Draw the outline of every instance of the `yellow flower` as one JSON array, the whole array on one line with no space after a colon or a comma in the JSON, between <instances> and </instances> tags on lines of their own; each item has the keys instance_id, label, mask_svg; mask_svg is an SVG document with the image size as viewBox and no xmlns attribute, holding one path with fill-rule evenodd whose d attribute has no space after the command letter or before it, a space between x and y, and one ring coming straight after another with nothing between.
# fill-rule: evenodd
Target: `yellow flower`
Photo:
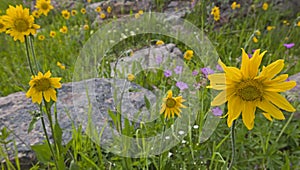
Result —
<instances>
[{"instance_id":1,"label":"yellow flower","mask_svg":"<svg viewBox=\"0 0 300 170\"><path fill-rule=\"evenodd\" d=\"M143 13L143 10L139 10L138 13L139 15L143 15L144 11Z\"/></svg>"},{"instance_id":2,"label":"yellow flower","mask_svg":"<svg viewBox=\"0 0 300 170\"><path fill-rule=\"evenodd\" d=\"M173 97L172 94L172 90L169 90L167 93L167 97L163 99L163 102L161 106L160 114L164 113L164 117L169 119L170 117L174 118L174 114L175 114L179 117L181 116L180 113L182 112L180 108L186 108L186 106L182 104L185 100L181 97L183 96Z\"/></svg>"},{"instance_id":3,"label":"yellow flower","mask_svg":"<svg viewBox=\"0 0 300 170\"><path fill-rule=\"evenodd\" d=\"M100 16L101 19L103 19L107 16L103 13L101 13Z\"/></svg>"},{"instance_id":4,"label":"yellow flower","mask_svg":"<svg viewBox=\"0 0 300 170\"><path fill-rule=\"evenodd\" d=\"M127 78L129 81L133 81L135 78L136 77L132 74L128 74Z\"/></svg>"},{"instance_id":5,"label":"yellow flower","mask_svg":"<svg viewBox=\"0 0 300 170\"><path fill-rule=\"evenodd\" d=\"M191 60L191 59L193 56L194 52L191 50L187 50L184 55L184 58L187 60Z\"/></svg>"},{"instance_id":6,"label":"yellow flower","mask_svg":"<svg viewBox=\"0 0 300 170\"><path fill-rule=\"evenodd\" d=\"M87 0L88 3L91 3L91 0Z\"/></svg>"},{"instance_id":7,"label":"yellow flower","mask_svg":"<svg viewBox=\"0 0 300 170\"><path fill-rule=\"evenodd\" d=\"M57 62L57 66L61 68L59 69L65 70L65 66L63 64L62 66L62 62L61 64L58 60Z\"/></svg>"},{"instance_id":8,"label":"yellow flower","mask_svg":"<svg viewBox=\"0 0 300 170\"><path fill-rule=\"evenodd\" d=\"M68 28L66 26L62 26L64 27L60 28L60 32L66 34L68 32Z\"/></svg>"},{"instance_id":9,"label":"yellow flower","mask_svg":"<svg viewBox=\"0 0 300 170\"><path fill-rule=\"evenodd\" d=\"M72 10L71 13L72 16L74 16L78 13L77 12L76 10Z\"/></svg>"},{"instance_id":10,"label":"yellow flower","mask_svg":"<svg viewBox=\"0 0 300 170\"><path fill-rule=\"evenodd\" d=\"M214 17L215 22L216 21L220 20L220 12L219 7L216 6L212 8L214 9L211 10L211 15L215 16Z\"/></svg>"},{"instance_id":11,"label":"yellow flower","mask_svg":"<svg viewBox=\"0 0 300 170\"><path fill-rule=\"evenodd\" d=\"M84 8L82 8L81 11L82 14L85 14L86 13L86 9Z\"/></svg>"},{"instance_id":12,"label":"yellow flower","mask_svg":"<svg viewBox=\"0 0 300 170\"><path fill-rule=\"evenodd\" d=\"M22 5L21 5L14 7L10 5L6 12L6 15L2 16L2 20L3 20L7 29L9 29L5 32L15 38L14 39L16 42L16 40L20 40L20 42L24 42L25 38L23 37L32 34L32 35L36 34L36 30L41 27L40 26L36 24L34 24L34 18L33 16L29 14L29 9L27 8L23 9Z\"/></svg>"},{"instance_id":13,"label":"yellow flower","mask_svg":"<svg viewBox=\"0 0 300 170\"><path fill-rule=\"evenodd\" d=\"M107 13L111 13L112 9L109 5L107 8Z\"/></svg>"},{"instance_id":14,"label":"yellow flower","mask_svg":"<svg viewBox=\"0 0 300 170\"><path fill-rule=\"evenodd\" d=\"M0 33L5 32L7 28L4 21L3 22L1 15L0 18Z\"/></svg>"},{"instance_id":15,"label":"yellow flower","mask_svg":"<svg viewBox=\"0 0 300 170\"><path fill-rule=\"evenodd\" d=\"M137 12L135 15L135 18L139 18L140 16L139 12L138 14Z\"/></svg>"},{"instance_id":16,"label":"yellow flower","mask_svg":"<svg viewBox=\"0 0 300 170\"><path fill-rule=\"evenodd\" d=\"M89 30L89 25L86 24L83 26L84 30Z\"/></svg>"},{"instance_id":17,"label":"yellow flower","mask_svg":"<svg viewBox=\"0 0 300 170\"><path fill-rule=\"evenodd\" d=\"M298 21L297 24L298 27L300 27L300 21Z\"/></svg>"},{"instance_id":18,"label":"yellow flower","mask_svg":"<svg viewBox=\"0 0 300 170\"><path fill-rule=\"evenodd\" d=\"M34 10L33 12L32 10L32 14L35 18L39 18L40 17L40 13L36 10Z\"/></svg>"},{"instance_id":19,"label":"yellow flower","mask_svg":"<svg viewBox=\"0 0 300 170\"><path fill-rule=\"evenodd\" d=\"M257 43L258 41L258 39L254 36L252 39L254 43Z\"/></svg>"},{"instance_id":20,"label":"yellow flower","mask_svg":"<svg viewBox=\"0 0 300 170\"><path fill-rule=\"evenodd\" d=\"M255 111L257 106L259 108L263 111L263 115L271 121L273 117L280 120L286 119L280 109L292 112L296 111L291 104L282 96L277 92L283 92L293 88L297 83L294 81L286 81L289 75L285 74L274 77L284 68L284 60L278 60L261 69L263 70L259 73L259 68L262 59L266 51L260 54L260 50L259 49L255 51L251 60L242 48L242 61L240 69L233 67L227 67L221 60L217 61L226 73L216 73L207 76L210 81L210 88L223 91L217 95L211 103L212 106L218 106L223 104L228 101L228 114L227 123L229 128L232 124L232 122L238 118L242 112L242 116L243 122L250 131L254 125Z\"/></svg>"},{"instance_id":21,"label":"yellow flower","mask_svg":"<svg viewBox=\"0 0 300 170\"><path fill-rule=\"evenodd\" d=\"M263 3L262 9L266 11L268 8L268 3L264 2L266 3Z\"/></svg>"},{"instance_id":22,"label":"yellow flower","mask_svg":"<svg viewBox=\"0 0 300 170\"><path fill-rule=\"evenodd\" d=\"M35 7L39 10L39 13L44 14L46 16L47 16L50 10L54 8L53 7L51 4L51 0L37 0L36 3Z\"/></svg>"},{"instance_id":23,"label":"yellow flower","mask_svg":"<svg viewBox=\"0 0 300 170\"><path fill-rule=\"evenodd\" d=\"M60 88L61 88L61 84L59 81L62 79L60 78L51 78L50 79L51 75L50 71L49 71L43 75L43 73L39 72L38 75L34 76L32 76L32 78L29 83L30 87L30 88L26 94L26 97L29 98L31 97L32 98L32 102L35 103L41 104L43 98L44 98L46 102L50 102L50 98L51 99L54 101L56 101L56 93L55 89Z\"/></svg>"},{"instance_id":24,"label":"yellow flower","mask_svg":"<svg viewBox=\"0 0 300 170\"><path fill-rule=\"evenodd\" d=\"M50 35L49 33L50 37L54 38L56 36L56 32L54 31L50 31Z\"/></svg>"},{"instance_id":25,"label":"yellow flower","mask_svg":"<svg viewBox=\"0 0 300 170\"><path fill-rule=\"evenodd\" d=\"M98 6L95 10L96 12L100 13L102 11L101 7Z\"/></svg>"},{"instance_id":26,"label":"yellow flower","mask_svg":"<svg viewBox=\"0 0 300 170\"><path fill-rule=\"evenodd\" d=\"M43 35L39 35L38 37L38 41L39 40L43 41L45 38L45 36Z\"/></svg>"},{"instance_id":27,"label":"yellow flower","mask_svg":"<svg viewBox=\"0 0 300 170\"><path fill-rule=\"evenodd\" d=\"M158 40L156 43L156 45L163 45L165 43L161 40Z\"/></svg>"},{"instance_id":28,"label":"yellow flower","mask_svg":"<svg viewBox=\"0 0 300 170\"><path fill-rule=\"evenodd\" d=\"M238 4L235 2L233 2L231 6L231 7L234 11L236 8L240 8L240 4Z\"/></svg>"},{"instance_id":29,"label":"yellow flower","mask_svg":"<svg viewBox=\"0 0 300 170\"><path fill-rule=\"evenodd\" d=\"M276 26L267 26L267 30L270 31L276 28L274 27Z\"/></svg>"},{"instance_id":30,"label":"yellow flower","mask_svg":"<svg viewBox=\"0 0 300 170\"><path fill-rule=\"evenodd\" d=\"M262 33L258 30L254 32L256 33L255 34L258 36L262 35L260 34Z\"/></svg>"},{"instance_id":31,"label":"yellow flower","mask_svg":"<svg viewBox=\"0 0 300 170\"><path fill-rule=\"evenodd\" d=\"M68 10L64 10L61 12L62 16L66 19L69 19L70 17L70 12Z\"/></svg>"}]
</instances>

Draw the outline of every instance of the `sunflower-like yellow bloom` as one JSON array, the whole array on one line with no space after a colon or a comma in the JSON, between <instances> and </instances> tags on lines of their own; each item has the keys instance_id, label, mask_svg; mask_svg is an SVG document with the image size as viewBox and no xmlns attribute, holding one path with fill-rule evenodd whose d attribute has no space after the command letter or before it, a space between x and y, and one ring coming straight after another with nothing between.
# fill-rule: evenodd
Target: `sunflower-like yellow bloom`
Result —
<instances>
[{"instance_id":1,"label":"sunflower-like yellow bloom","mask_svg":"<svg viewBox=\"0 0 300 170\"><path fill-rule=\"evenodd\" d=\"M35 18L39 18L40 16L40 15L39 11L35 10L31 12L33 13L32 14Z\"/></svg>"},{"instance_id":2,"label":"sunflower-like yellow bloom","mask_svg":"<svg viewBox=\"0 0 300 170\"><path fill-rule=\"evenodd\" d=\"M54 31L50 31L49 35L52 39L53 38L56 36L56 32Z\"/></svg>"},{"instance_id":3,"label":"sunflower-like yellow bloom","mask_svg":"<svg viewBox=\"0 0 300 170\"><path fill-rule=\"evenodd\" d=\"M136 77L132 74L128 74L127 78L129 81L133 81L135 78Z\"/></svg>"},{"instance_id":4,"label":"sunflower-like yellow bloom","mask_svg":"<svg viewBox=\"0 0 300 170\"><path fill-rule=\"evenodd\" d=\"M266 11L267 10L269 5L267 4L269 3L264 2L266 3L263 3L262 9Z\"/></svg>"},{"instance_id":5,"label":"sunflower-like yellow bloom","mask_svg":"<svg viewBox=\"0 0 300 170\"><path fill-rule=\"evenodd\" d=\"M64 18L68 20L70 17L70 12L67 10L63 10L61 13Z\"/></svg>"},{"instance_id":6,"label":"sunflower-like yellow bloom","mask_svg":"<svg viewBox=\"0 0 300 170\"><path fill-rule=\"evenodd\" d=\"M56 93L55 89L60 88L61 88L61 84L59 81L62 79L60 78L51 78L50 79L51 75L50 71L49 71L43 75L43 73L39 72L37 76L32 76L32 78L29 83L30 87L30 88L26 94L26 97L30 98L31 97L32 98L32 102L35 103L37 102L39 104L41 103L43 98L44 98L46 102L50 102L50 98L51 99L54 101L56 101Z\"/></svg>"},{"instance_id":7,"label":"sunflower-like yellow bloom","mask_svg":"<svg viewBox=\"0 0 300 170\"><path fill-rule=\"evenodd\" d=\"M161 40L158 40L156 43L156 45L163 45L165 43Z\"/></svg>"},{"instance_id":8,"label":"sunflower-like yellow bloom","mask_svg":"<svg viewBox=\"0 0 300 170\"><path fill-rule=\"evenodd\" d=\"M103 19L107 16L103 13L101 13L100 16L101 19Z\"/></svg>"},{"instance_id":9,"label":"sunflower-like yellow bloom","mask_svg":"<svg viewBox=\"0 0 300 170\"><path fill-rule=\"evenodd\" d=\"M45 15L46 16L47 16L50 10L54 8L53 7L51 4L51 0L37 0L36 2L36 6L35 6L39 11L39 13L41 13Z\"/></svg>"},{"instance_id":10,"label":"sunflower-like yellow bloom","mask_svg":"<svg viewBox=\"0 0 300 170\"><path fill-rule=\"evenodd\" d=\"M62 26L64 27L60 28L60 32L66 34L68 32L68 28L66 26Z\"/></svg>"},{"instance_id":11,"label":"sunflower-like yellow bloom","mask_svg":"<svg viewBox=\"0 0 300 170\"><path fill-rule=\"evenodd\" d=\"M5 32L7 28L4 21L3 22L1 15L0 18L0 33Z\"/></svg>"},{"instance_id":12,"label":"sunflower-like yellow bloom","mask_svg":"<svg viewBox=\"0 0 300 170\"><path fill-rule=\"evenodd\" d=\"M284 68L284 60L278 60L261 69L263 70L259 73L259 68L262 58L266 52L260 53L259 49L255 51L251 60L242 48L242 59L241 68L229 67L219 60L218 62L225 72L226 73L217 73L209 75L208 78L210 81L210 88L223 91L217 95L211 103L212 106L218 106L223 104L228 101L228 114L227 123L230 128L233 121L239 117L241 113L242 115L243 122L250 131L254 125L255 113L256 107L260 108L263 112L263 114L267 119L272 120L272 117L281 120L286 119L280 109L290 112L294 112L295 108L281 95L277 92L283 92L293 88L297 83L294 81L286 81L289 75L284 74L274 77Z\"/></svg>"},{"instance_id":13,"label":"sunflower-like yellow bloom","mask_svg":"<svg viewBox=\"0 0 300 170\"><path fill-rule=\"evenodd\" d=\"M220 11L219 7L215 6L216 7L213 7L211 11L211 15L215 16L214 17L215 22L216 21L220 20Z\"/></svg>"},{"instance_id":14,"label":"sunflower-like yellow bloom","mask_svg":"<svg viewBox=\"0 0 300 170\"><path fill-rule=\"evenodd\" d=\"M23 9L23 6L21 5L14 7L10 5L8 9L6 11L6 15L2 16L2 20L3 20L7 29L9 29L5 32L15 38L14 39L16 42L16 40L20 40L20 42L24 42L25 38L23 37L32 34L32 35L36 34L36 30L41 27L40 26L36 24L34 24L34 18L33 16L29 14L29 9L27 8Z\"/></svg>"},{"instance_id":15,"label":"sunflower-like yellow bloom","mask_svg":"<svg viewBox=\"0 0 300 170\"><path fill-rule=\"evenodd\" d=\"M87 9L83 8L80 10L82 14L86 14L86 10Z\"/></svg>"},{"instance_id":16,"label":"sunflower-like yellow bloom","mask_svg":"<svg viewBox=\"0 0 300 170\"><path fill-rule=\"evenodd\" d=\"M83 27L84 30L89 30L89 25L85 24Z\"/></svg>"},{"instance_id":17,"label":"sunflower-like yellow bloom","mask_svg":"<svg viewBox=\"0 0 300 170\"><path fill-rule=\"evenodd\" d=\"M167 97L163 99L163 102L161 106L160 114L164 113L164 117L169 119L171 117L173 118L175 113L178 117L182 116L180 114L180 112L182 112L180 108L186 108L186 106L182 104L185 100L181 97L183 96L173 97L172 92L172 90L169 90L167 93Z\"/></svg>"},{"instance_id":18,"label":"sunflower-like yellow bloom","mask_svg":"<svg viewBox=\"0 0 300 170\"><path fill-rule=\"evenodd\" d=\"M240 8L240 4L239 4L234 1L231 5L231 7L234 11L236 8Z\"/></svg>"},{"instance_id":19,"label":"sunflower-like yellow bloom","mask_svg":"<svg viewBox=\"0 0 300 170\"><path fill-rule=\"evenodd\" d=\"M43 41L45 38L45 36L43 35L39 35L38 38L39 40Z\"/></svg>"},{"instance_id":20,"label":"sunflower-like yellow bloom","mask_svg":"<svg viewBox=\"0 0 300 170\"><path fill-rule=\"evenodd\" d=\"M112 9L109 5L107 8L107 13L111 13Z\"/></svg>"},{"instance_id":21,"label":"sunflower-like yellow bloom","mask_svg":"<svg viewBox=\"0 0 300 170\"><path fill-rule=\"evenodd\" d=\"M184 58L187 60L191 60L193 56L194 52L191 50L187 50L184 54Z\"/></svg>"},{"instance_id":22,"label":"sunflower-like yellow bloom","mask_svg":"<svg viewBox=\"0 0 300 170\"><path fill-rule=\"evenodd\" d=\"M75 16L77 14L77 10L72 10L71 12L72 16Z\"/></svg>"}]
</instances>

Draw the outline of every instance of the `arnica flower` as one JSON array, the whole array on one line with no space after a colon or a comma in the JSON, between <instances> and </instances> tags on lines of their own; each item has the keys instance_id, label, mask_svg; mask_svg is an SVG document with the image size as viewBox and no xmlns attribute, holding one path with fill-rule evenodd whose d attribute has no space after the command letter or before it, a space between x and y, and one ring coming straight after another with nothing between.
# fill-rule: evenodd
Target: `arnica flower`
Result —
<instances>
[{"instance_id":1,"label":"arnica flower","mask_svg":"<svg viewBox=\"0 0 300 170\"><path fill-rule=\"evenodd\" d=\"M139 10L138 13L139 15L143 15L144 11L143 13L143 10Z\"/></svg>"},{"instance_id":2,"label":"arnica flower","mask_svg":"<svg viewBox=\"0 0 300 170\"><path fill-rule=\"evenodd\" d=\"M70 17L70 12L67 10L63 10L61 13L64 18L68 20Z\"/></svg>"},{"instance_id":3,"label":"arnica flower","mask_svg":"<svg viewBox=\"0 0 300 170\"><path fill-rule=\"evenodd\" d=\"M133 81L135 78L136 77L132 74L128 74L127 78L129 81Z\"/></svg>"},{"instance_id":4,"label":"arnica flower","mask_svg":"<svg viewBox=\"0 0 300 170\"><path fill-rule=\"evenodd\" d=\"M193 56L194 52L191 50L187 50L184 54L184 59L189 60L191 60Z\"/></svg>"},{"instance_id":5,"label":"arnica flower","mask_svg":"<svg viewBox=\"0 0 300 170\"><path fill-rule=\"evenodd\" d=\"M263 3L262 9L266 11L267 10L269 5L267 4L269 3L264 2L266 3Z\"/></svg>"},{"instance_id":6,"label":"arnica flower","mask_svg":"<svg viewBox=\"0 0 300 170\"><path fill-rule=\"evenodd\" d=\"M271 30L275 29L275 26L267 26L267 31L271 31Z\"/></svg>"},{"instance_id":7,"label":"arnica flower","mask_svg":"<svg viewBox=\"0 0 300 170\"><path fill-rule=\"evenodd\" d=\"M108 6L106 11L108 12L106 13L111 13L112 9L110 6Z\"/></svg>"},{"instance_id":8,"label":"arnica flower","mask_svg":"<svg viewBox=\"0 0 300 170\"><path fill-rule=\"evenodd\" d=\"M72 10L71 13L72 16L75 16L77 14L77 10Z\"/></svg>"},{"instance_id":9,"label":"arnica flower","mask_svg":"<svg viewBox=\"0 0 300 170\"><path fill-rule=\"evenodd\" d=\"M34 76L32 76L32 78L29 83L30 87L30 88L26 94L26 97L29 98L31 97L32 98L32 102L35 103L41 104L43 98L44 98L46 102L50 102L50 98L51 99L54 101L56 101L56 90L54 89L61 88L61 84L60 82L61 78L56 78L58 77L53 78L49 78L51 77L51 74L49 70L48 72L43 75L43 73L39 72L38 75Z\"/></svg>"},{"instance_id":10,"label":"arnica flower","mask_svg":"<svg viewBox=\"0 0 300 170\"><path fill-rule=\"evenodd\" d=\"M5 32L7 28L4 21L3 22L1 15L0 18L0 33Z\"/></svg>"},{"instance_id":11,"label":"arnica flower","mask_svg":"<svg viewBox=\"0 0 300 170\"><path fill-rule=\"evenodd\" d=\"M91 3L91 0L87 0L88 3Z\"/></svg>"},{"instance_id":12,"label":"arnica flower","mask_svg":"<svg viewBox=\"0 0 300 170\"><path fill-rule=\"evenodd\" d=\"M135 16L136 19L140 17L140 14L138 13L136 13Z\"/></svg>"},{"instance_id":13,"label":"arnica flower","mask_svg":"<svg viewBox=\"0 0 300 170\"><path fill-rule=\"evenodd\" d=\"M49 35L52 39L53 38L56 36L56 32L54 31L50 31Z\"/></svg>"},{"instance_id":14,"label":"arnica flower","mask_svg":"<svg viewBox=\"0 0 300 170\"><path fill-rule=\"evenodd\" d=\"M164 43L165 42L161 40L157 40L159 41L156 41L156 45L163 45Z\"/></svg>"},{"instance_id":15,"label":"arnica flower","mask_svg":"<svg viewBox=\"0 0 300 170\"><path fill-rule=\"evenodd\" d=\"M66 34L68 32L68 28L66 26L62 26L64 27L60 28L60 32Z\"/></svg>"},{"instance_id":16,"label":"arnica flower","mask_svg":"<svg viewBox=\"0 0 300 170\"><path fill-rule=\"evenodd\" d=\"M85 24L83 27L84 30L89 30L89 25Z\"/></svg>"},{"instance_id":17,"label":"arnica flower","mask_svg":"<svg viewBox=\"0 0 300 170\"><path fill-rule=\"evenodd\" d=\"M45 36L43 35L39 35L38 37L38 41L39 40L43 41L45 38Z\"/></svg>"},{"instance_id":18,"label":"arnica flower","mask_svg":"<svg viewBox=\"0 0 300 170\"><path fill-rule=\"evenodd\" d=\"M33 35L36 34L36 30L41 27L40 26L36 24L34 24L34 18L33 16L29 14L29 9L27 8L23 9L22 5L21 5L14 7L10 5L8 9L6 11L6 15L5 15L1 17L4 22L7 29L9 29L5 32L15 38L14 39L16 42L16 40L20 40L20 42L24 42L25 40L24 36L27 36L31 34Z\"/></svg>"},{"instance_id":19,"label":"arnica flower","mask_svg":"<svg viewBox=\"0 0 300 170\"><path fill-rule=\"evenodd\" d=\"M216 6L212 8L214 9L211 10L211 15L215 16L214 17L214 20L217 21L220 19L220 12L219 7Z\"/></svg>"},{"instance_id":20,"label":"arnica flower","mask_svg":"<svg viewBox=\"0 0 300 170\"><path fill-rule=\"evenodd\" d=\"M35 7L38 9L39 13L44 14L46 16L47 16L50 10L54 8L53 7L51 4L51 0L37 0L36 3Z\"/></svg>"},{"instance_id":21,"label":"arnica flower","mask_svg":"<svg viewBox=\"0 0 300 170\"><path fill-rule=\"evenodd\" d=\"M300 21L298 21L297 24L298 27L300 27Z\"/></svg>"},{"instance_id":22,"label":"arnica flower","mask_svg":"<svg viewBox=\"0 0 300 170\"><path fill-rule=\"evenodd\" d=\"M103 19L107 16L103 13L101 13L100 16L101 19Z\"/></svg>"},{"instance_id":23,"label":"arnica flower","mask_svg":"<svg viewBox=\"0 0 300 170\"><path fill-rule=\"evenodd\" d=\"M184 89L188 89L188 85L185 83L181 81L178 81L176 84L176 85L182 92Z\"/></svg>"},{"instance_id":24,"label":"arnica flower","mask_svg":"<svg viewBox=\"0 0 300 170\"><path fill-rule=\"evenodd\" d=\"M258 41L257 37L254 36L252 39L254 43L257 43Z\"/></svg>"},{"instance_id":25,"label":"arnica flower","mask_svg":"<svg viewBox=\"0 0 300 170\"><path fill-rule=\"evenodd\" d=\"M295 46L295 43L291 43L287 44L282 44L288 49L289 49Z\"/></svg>"},{"instance_id":26,"label":"arnica flower","mask_svg":"<svg viewBox=\"0 0 300 170\"><path fill-rule=\"evenodd\" d=\"M62 66L62 62L61 64L58 60L57 63L56 63L59 68L60 66L60 69L65 70L65 66L63 64Z\"/></svg>"},{"instance_id":27,"label":"arnica flower","mask_svg":"<svg viewBox=\"0 0 300 170\"><path fill-rule=\"evenodd\" d=\"M32 10L32 14L35 18L39 18L40 17L40 13L36 10L34 10L33 12Z\"/></svg>"},{"instance_id":28,"label":"arnica flower","mask_svg":"<svg viewBox=\"0 0 300 170\"><path fill-rule=\"evenodd\" d=\"M185 108L187 107L182 104L185 100L181 97L183 96L173 97L172 92L172 90L169 90L167 93L167 97L163 99L163 102L161 106L160 114L164 113L164 117L169 119L170 117L174 118L175 113L178 117L182 116L179 114L182 112L180 108Z\"/></svg>"},{"instance_id":29,"label":"arnica flower","mask_svg":"<svg viewBox=\"0 0 300 170\"><path fill-rule=\"evenodd\" d=\"M86 14L86 10L87 9L83 8L80 10L82 14Z\"/></svg>"},{"instance_id":30,"label":"arnica flower","mask_svg":"<svg viewBox=\"0 0 300 170\"><path fill-rule=\"evenodd\" d=\"M98 6L95 10L96 12L100 13L102 11L101 7Z\"/></svg>"},{"instance_id":31,"label":"arnica flower","mask_svg":"<svg viewBox=\"0 0 300 170\"><path fill-rule=\"evenodd\" d=\"M227 114L228 116L227 121L228 127L231 127L233 121L237 119L240 115L242 113L243 122L250 131L254 125L255 113L256 107L260 108L263 112L263 114L267 119L272 120L272 117L276 119L283 120L285 118L281 110L285 110L289 112L294 112L295 110L291 104L281 95L277 92L283 92L293 88L297 83L294 81L286 81L289 75L285 74L279 75L275 77L284 67L284 60L278 60L268 65L263 67L261 72L259 74L259 68L262 59L266 51L260 54L260 50L258 49L254 52L253 56L250 60L243 48L242 51L242 61L240 69L233 67L226 66L220 59L218 62L226 73L217 73L208 76L211 85L207 87L223 91L217 95L211 103L212 106L218 106L223 104L228 101L228 110Z\"/></svg>"},{"instance_id":32,"label":"arnica flower","mask_svg":"<svg viewBox=\"0 0 300 170\"><path fill-rule=\"evenodd\" d=\"M255 33L255 35L260 36L261 34L262 33L258 30L256 30Z\"/></svg>"},{"instance_id":33,"label":"arnica flower","mask_svg":"<svg viewBox=\"0 0 300 170\"><path fill-rule=\"evenodd\" d=\"M231 7L234 11L236 8L240 8L240 4L238 4L235 2L234 1L231 5Z\"/></svg>"}]
</instances>

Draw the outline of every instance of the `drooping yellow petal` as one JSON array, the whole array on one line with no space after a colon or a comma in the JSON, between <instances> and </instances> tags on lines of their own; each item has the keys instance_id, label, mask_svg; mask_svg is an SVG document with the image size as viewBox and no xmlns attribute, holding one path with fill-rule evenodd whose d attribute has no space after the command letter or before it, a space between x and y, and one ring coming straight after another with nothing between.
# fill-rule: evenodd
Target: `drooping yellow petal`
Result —
<instances>
[{"instance_id":1,"label":"drooping yellow petal","mask_svg":"<svg viewBox=\"0 0 300 170\"><path fill-rule=\"evenodd\" d=\"M244 102L242 108L243 106L242 112L242 116L243 122L248 129L249 130L251 130L253 128L254 124L255 115L256 105L254 102Z\"/></svg>"},{"instance_id":2,"label":"drooping yellow petal","mask_svg":"<svg viewBox=\"0 0 300 170\"><path fill-rule=\"evenodd\" d=\"M210 84L213 85L225 85L226 81L225 73L216 73L208 75L208 79L210 80Z\"/></svg>"},{"instance_id":3,"label":"drooping yellow petal","mask_svg":"<svg viewBox=\"0 0 300 170\"><path fill-rule=\"evenodd\" d=\"M266 100L263 100L257 104L257 106L268 114L269 114L276 119L282 120L285 119L285 118L282 112L271 103L270 102Z\"/></svg>"},{"instance_id":4,"label":"drooping yellow petal","mask_svg":"<svg viewBox=\"0 0 300 170\"><path fill-rule=\"evenodd\" d=\"M271 115L267 113L262 113L266 119L271 120L269 121L273 121Z\"/></svg>"},{"instance_id":5,"label":"drooping yellow petal","mask_svg":"<svg viewBox=\"0 0 300 170\"><path fill-rule=\"evenodd\" d=\"M50 102L51 92L52 91L48 90L43 92L45 100L48 102Z\"/></svg>"},{"instance_id":6,"label":"drooping yellow petal","mask_svg":"<svg viewBox=\"0 0 300 170\"><path fill-rule=\"evenodd\" d=\"M228 127L231 127L232 126L232 122L240 116L242 109L242 102L239 96L232 96L228 101L228 116L227 123Z\"/></svg>"},{"instance_id":7,"label":"drooping yellow petal","mask_svg":"<svg viewBox=\"0 0 300 170\"><path fill-rule=\"evenodd\" d=\"M215 99L211 102L211 106L218 106L224 104L227 100L226 95L226 91L225 90L221 92L214 98Z\"/></svg>"},{"instance_id":8,"label":"drooping yellow petal","mask_svg":"<svg viewBox=\"0 0 300 170\"><path fill-rule=\"evenodd\" d=\"M296 110L284 97L279 94L275 92L266 92L264 96L265 96L265 98L273 103L273 104L282 109L290 112L295 112Z\"/></svg>"}]
</instances>

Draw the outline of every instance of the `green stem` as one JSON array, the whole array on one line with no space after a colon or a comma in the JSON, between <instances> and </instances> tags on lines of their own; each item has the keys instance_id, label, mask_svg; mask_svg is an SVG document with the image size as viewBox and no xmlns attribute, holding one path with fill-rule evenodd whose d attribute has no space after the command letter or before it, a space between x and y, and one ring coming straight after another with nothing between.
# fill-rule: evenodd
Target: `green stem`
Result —
<instances>
[{"instance_id":1,"label":"green stem","mask_svg":"<svg viewBox=\"0 0 300 170\"><path fill-rule=\"evenodd\" d=\"M54 153L53 149L50 142L48 134L46 128L44 118L42 115L41 118L43 130L44 131L48 146L49 146L50 150L54 160L55 164L57 168L59 167L57 162L56 157ZM40 104L40 109L41 113L43 112L42 109L42 104Z\"/></svg>"},{"instance_id":2,"label":"green stem","mask_svg":"<svg viewBox=\"0 0 300 170\"><path fill-rule=\"evenodd\" d=\"M53 123L51 115L51 111L49 105L48 104L50 103L48 103L44 100L46 108L47 116L49 121L51 132L52 133L54 146L57 147L56 138L55 140L55 135L54 132L55 134L53 127Z\"/></svg>"},{"instance_id":3,"label":"green stem","mask_svg":"<svg viewBox=\"0 0 300 170\"><path fill-rule=\"evenodd\" d=\"M159 169L161 170L162 168L162 159L163 153L161 153L160 156L159 165ZM163 119L164 121L163 129L163 133L165 132L166 122L167 118ZM162 136L161 140L160 149L161 149L163 141L163 134Z\"/></svg>"},{"instance_id":4,"label":"green stem","mask_svg":"<svg viewBox=\"0 0 300 170\"><path fill-rule=\"evenodd\" d=\"M30 46L33 57L34 63L36 67L37 70L40 71L41 71L38 65L36 60L36 56L34 50L32 37L29 37L30 41Z\"/></svg>"},{"instance_id":5,"label":"green stem","mask_svg":"<svg viewBox=\"0 0 300 170\"><path fill-rule=\"evenodd\" d=\"M237 120L234 120L232 124L231 131L231 137L232 151L231 161L228 169L231 170L234 163L235 153L235 131L234 133L235 125L235 121Z\"/></svg>"},{"instance_id":6,"label":"green stem","mask_svg":"<svg viewBox=\"0 0 300 170\"><path fill-rule=\"evenodd\" d=\"M25 41L26 53L29 66L30 67L31 75L35 75L35 74L32 67L30 56L29 52L29 48L28 45L29 47L27 36L25 36Z\"/></svg>"}]
</instances>

